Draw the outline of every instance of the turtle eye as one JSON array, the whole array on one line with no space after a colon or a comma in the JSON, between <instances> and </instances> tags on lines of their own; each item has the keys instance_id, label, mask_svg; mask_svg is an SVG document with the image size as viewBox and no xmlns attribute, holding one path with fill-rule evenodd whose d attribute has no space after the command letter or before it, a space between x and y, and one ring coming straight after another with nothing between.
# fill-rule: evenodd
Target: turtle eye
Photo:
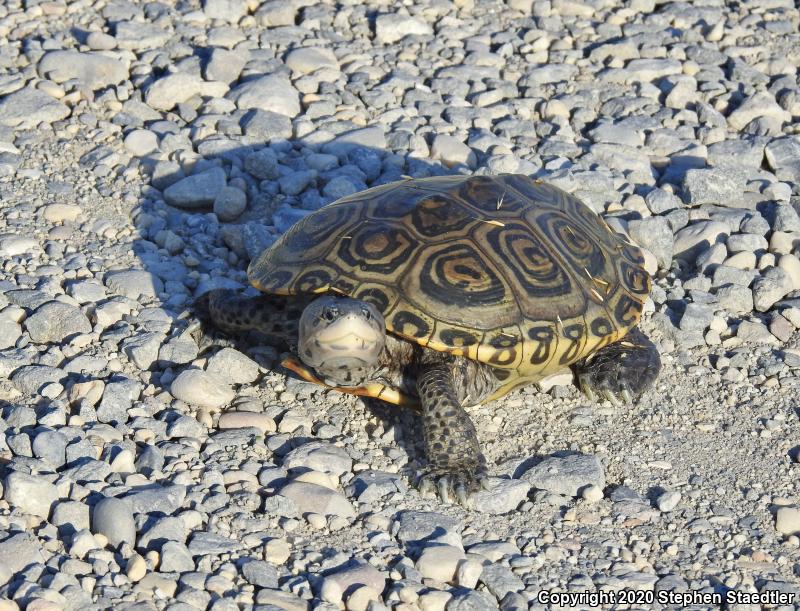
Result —
<instances>
[{"instance_id":1,"label":"turtle eye","mask_svg":"<svg viewBox=\"0 0 800 611\"><path fill-rule=\"evenodd\" d=\"M326 320L330 322L334 320L338 317L339 312L337 307L333 306L327 306L324 311L323 315Z\"/></svg>"},{"instance_id":2,"label":"turtle eye","mask_svg":"<svg viewBox=\"0 0 800 611\"><path fill-rule=\"evenodd\" d=\"M371 320L372 316L370 310L366 307L362 307L361 309L363 317L367 320Z\"/></svg>"}]
</instances>

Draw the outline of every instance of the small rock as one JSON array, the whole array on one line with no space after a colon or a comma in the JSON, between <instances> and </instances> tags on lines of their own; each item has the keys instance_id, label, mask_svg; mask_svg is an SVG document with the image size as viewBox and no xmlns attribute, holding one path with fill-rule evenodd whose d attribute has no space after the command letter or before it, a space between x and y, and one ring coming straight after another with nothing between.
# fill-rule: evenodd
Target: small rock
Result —
<instances>
[{"instance_id":1,"label":"small rock","mask_svg":"<svg viewBox=\"0 0 800 611\"><path fill-rule=\"evenodd\" d=\"M166 541L162 546L160 551L161 559L159 569L163 572L172 572L181 573L195 570L195 563L193 559L193 554L184 543L176 541Z\"/></svg>"},{"instance_id":2,"label":"small rock","mask_svg":"<svg viewBox=\"0 0 800 611\"><path fill-rule=\"evenodd\" d=\"M312 73L322 68L331 68L335 70L339 70L339 63L334 53L330 49L323 47L305 47L291 50L286 56L284 60L285 64L294 71L301 74L307 74Z\"/></svg>"},{"instance_id":3,"label":"small rock","mask_svg":"<svg viewBox=\"0 0 800 611\"><path fill-rule=\"evenodd\" d=\"M227 179L225 171L221 168L217 167L181 179L167 187L164 192L164 198L167 203L176 207L190 210L212 206L220 192L226 187Z\"/></svg>"},{"instance_id":4,"label":"small rock","mask_svg":"<svg viewBox=\"0 0 800 611\"><path fill-rule=\"evenodd\" d=\"M291 482L280 489L279 494L292 500L297 506L301 514L311 512L327 516L331 515L343 517L355 517L356 513L349 501L339 493L323 486L305 482Z\"/></svg>"},{"instance_id":5,"label":"small rock","mask_svg":"<svg viewBox=\"0 0 800 611\"><path fill-rule=\"evenodd\" d=\"M112 497L107 497L100 500L93 508L91 529L93 533L99 533L104 535L112 546L116 548L122 543L135 544L136 536L136 528L130 505L126 502L120 499Z\"/></svg>"},{"instance_id":6,"label":"small rock","mask_svg":"<svg viewBox=\"0 0 800 611\"><path fill-rule=\"evenodd\" d=\"M228 384L217 376L198 369L187 369L179 374L171 383L170 392L176 398L189 404L212 409L217 409L229 404L233 399L235 394Z\"/></svg>"},{"instance_id":7,"label":"small rock","mask_svg":"<svg viewBox=\"0 0 800 611\"><path fill-rule=\"evenodd\" d=\"M128 78L128 69L126 64L118 59L100 53L82 52L69 50L47 52L39 62L38 69L39 74L57 83L63 83L70 80L77 80L94 90L100 89L120 83Z\"/></svg>"},{"instance_id":8,"label":"small rock","mask_svg":"<svg viewBox=\"0 0 800 611\"><path fill-rule=\"evenodd\" d=\"M785 535L800 534L800 507L790 506L784 506L778 508L776 515L776 530L781 534Z\"/></svg>"},{"instance_id":9,"label":"small rock","mask_svg":"<svg viewBox=\"0 0 800 611\"><path fill-rule=\"evenodd\" d=\"M128 411L139 397L142 389L141 383L136 380L123 377L115 377L104 387L102 398L97 408L96 414L99 421L105 423L125 423L128 419Z\"/></svg>"},{"instance_id":10,"label":"small rock","mask_svg":"<svg viewBox=\"0 0 800 611\"><path fill-rule=\"evenodd\" d=\"M204 81L198 76L182 72L178 72L167 75L152 82L145 91L145 103L153 109L164 111L172 110L177 105L183 103L204 90Z\"/></svg>"},{"instance_id":11,"label":"small rock","mask_svg":"<svg viewBox=\"0 0 800 611\"><path fill-rule=\"evenodd\" d=\"M46 520L49 516L53 505L59 498L57 486L42 478L20 472L12 472L4 479L4 498L11 506L16 507L23 513L31 514Z\"/></svg>"},{"instance_id":12,"label":"small rock","mask_svg":"<svg viewBox=\"0 0 800 611\"><path fill-rule=\"evenodd\" d=\"M226 186L218 192L213 204L213 210L221 222L234 221L243 213L247 206L247 198L245 193L239 189Z\"/></svg>"},{"instance_id":13,"label":"small rock","mask_svg":"<svg viewBox=\"0 0 800 611\"><path fill-rule=\"evenodd\" d=\"M204 0L203 5L203 11L208 18L225 21L231 23L237 23L243 16L247 14L248 4L245 0Z\"/></svg>"},{"instance_id":14,"label":"small rock","mask_svg":"<svg viewBox=\"0 0 800 611\"><path fill-rule=\"evenodd\" d=\"M452 136L441 134L436 136L431 147L431 154L432 158L441 160L445 166L450 167L461 164L473 168L477 165L477 157L470 147Z\"/></svg>"},{"instance_id":15,"label":"small rock","mask_svg":"<svg viewBox=\"0 0 800 611\"><path fill-rule=\"evenodd\" d=\"M598 458L594 456L573 454L563 457L548 457L524 473L521 478L528 482L535 488L566 496L578 496L584 487L593 484L602 489L605 485L604 470Z\"/></svg>"},{"instance_id":16,"label":"small rock","mask_svg":"<svg viewBox=\"0 0 800 611\"><path fill-rule=\"evenodd\" d=\"M282 465L287 470L300 467L334 475L338 477L345 473L349 473L352 467L352 460L344 449L324 441L314 441L304 444L289 452L284 458Z\"/></svg>"},{"instance_id":17,"label":"small rock","mask_svg":"<svg viewBox=\"0 0 800 611\"><path fill-rule=\"evenodd\" d=\"M681 499L681 494L677 491L666 491L658 496L655 501L656 507L662 512L671 512L676 508Z\"/></svg>"},{"instance_id":18,"label":"small rock","mask_svg":"<svg viewBox=\"0 0 800 611\"><path fill-rule=\"evenodd\" d=\"M800 183L800 136L795 135L777 138L769 142L765 149L765 155L768 165L775 173L778 179L784 181L795 184Z\"/></svg>"},{"instance_id":19,"label":"small rock","mask_svg":"<svg viewBox=\"0 0 800 611\"><path fill-rule=\"evenodd\" d=\"M7 95L0 100L0 125L28 129L36 127L40 123L53 123L69 116L70 108L39 89L24 88Z\"/></svg>"},{"instance_id":20,"label":"small rock","mask_svg":"<svg viewBox=\"0 0 800 611\"><path fill-rule=\"evenodd\" d=\"M237 107L241 109L250 109L255 108L279 113L291 118L297 117L301 110L298 92L289 80L283 76L271 74L244 82L230 91L226 97L236 102Z\"/></svg>"},{"instance_id":21,"label":"small rock","mask_svg":"<svg viewBox=\"0 0 800 611\"><path fill-rule=\"evenodd\" d=\"M145 575L147 571L147 566L143 557L136 553L134 553L128 560L126 566L126 575L131 582L135 583L141 580Z\"/></svg>"},{"instance_id":22,"label":"small rock","mask_svg":"<svg viewBox=\"0 0 800 611\"><path fill-rule=\"evenodd\" d=\"M158 137L154 132L143 129L133 129L125 137L123 143L127 151L135 156L142 157L157 150L158 148Z\"/></svg>"},{"instance_id":23,"label":"small rock","mask_svg":"<svg viewBox=\"0 0 800 611\"><path fill-rule=\"evenodd\" d=\"M61 343L71 336L91 332L92 326L85 314L78 308L72 305L58 301L50 301L37 308L32 315L26 319L24 325L31 337L31 340L37 343Z\"/></svg>"},{"instance_id":24,"label":"small rock","mask_svg":"<svg viewBox=\"0 0 800 611\"><path fill-rule=\"evenodd\" d=\"M465 560L465 554L462 549L449 545L438 544L426 545L415 564L417 570L421 573L423 577L446 583L453 581L458 567L461 561Z\"/></svg>"},{"instance_id":25,"label":"small rock","mask_svg":"<svg viewBox=\"0 0 800 611\"><path fill-rule=\"evenodd\" d=\"M264 560L275 565L283 565L289 558L291 551L289 546L285 539L277 539L271 539L264 544Z\"/></svg>"},{"instance_id":26,"label":"small rock","mask_svg":"<svg viewBox=\"0 0 800 611\"><path fill-rule=\"evenodd\" d=\"M122 295L131 299L138 299L143 296L146 297L155 297L160 293L164 291L163 283L159 277L152 273L142 270L125 270L127 271L112 272L106 275L105 279L105 283L108 288L115 293Z\"/></svg>"},{"instance_id":27,"label":"small rock","mask_svg":"<svg viewBox=\"0 0 800 611\"><path fill-rule=\"evenodd\" d=\"M791 114L779 106L773 97L769 94L765 92L758 92L746 98L728 117L727 120L730 127L735 130L742 130L748 124L755 119L761 117L768 117L773 118L782 123L791 121Z\"/></svg>"},{"instance_id":28,"label":"small rock","mask_svg":"<svg viewBox=\"0 0 800 611\"><path fill-rule=\"evenodd\" d=\"M504 514L513 511L526 499L531 486L529 482L513 479L499 479L492 482L489 489L476 491L470 498L473 510L483 513L494 515Z\"/></svg>"},{"instance_id":29,"label":"small rock","mask_svg":"<svg viewBox=\"0 0 800 611\"><path fill-rule=\"evenodd\" d=\"M217 427L221 430L255 427L264 433L277 431L277 426L273 418L264 413L240 411L230 411L220 415Z\"/></svg>"},{"instance_id":30,"label":"small rock","mask_svg":"<svg viewBox=\"0 0 800 611\"><path fill-rule=\"evenodd\" d=\"M716 221L702 221L686 226L675 234L673 257L689 261L693 261L698 255L715 244L726 240L729 232L728 226L724 223Z\"/></svg>"},{"instance_id":31,"label":"small rock","mask_svg":"<svg viewBox=\"0 0 800 611\"><path fill-rule=\"evenodd\" d=\"M433 34L433 30L429 24L419 19L400 14L386 14L379 15L375 21L375 35L378 42L386 44L391 44L399 41L408 35L429 36Z\"/></svg>"},{"instance_id":32,"label":"small rock","mask_svg":"<svg viewBox=\"0 0 800 611\"><path fill-rule=\"evenodd\" d=\"M44 207L43 213L43 217L47 222L54 223L69 221L76 221L81 213L81 209L78 205L58 203L53 203Z\"/></svg>"}]
</instances>

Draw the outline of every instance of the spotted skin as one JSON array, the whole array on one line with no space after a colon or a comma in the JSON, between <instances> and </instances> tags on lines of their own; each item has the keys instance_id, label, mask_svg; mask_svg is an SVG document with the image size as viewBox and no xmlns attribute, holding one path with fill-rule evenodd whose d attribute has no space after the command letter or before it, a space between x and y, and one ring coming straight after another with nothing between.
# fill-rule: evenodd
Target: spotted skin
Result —
<instances>
[{"instance_id":1,"label":"spotted skin","mask_svg":"<svg viewBox=\"0 0 800 611\"><path fill-rule=\"evenodd\" d=\"M430 352L424 354L417 380L417 387L420 399L428 467L420 478L419 486L424 493L436 491L445 503L454 498L463 504L468 502L469 494L479 489L487 476L488 472L475 427L465 409L459 404L454 383L452 357Z\"/></svg>"},{"instance_id":2,"label":"spotted skin","mask_svg":"<svg viewBox=\"0 0 800 611\"><path fill-rule=\"evenodd\" d=\"M284 297L264 294L251 297L243 296L235 291L224 289L213 289L195 298L194 307L196 312L201 319L208 320L221 329L230 333L258 332L261 340L269 344L281 347L287 350L296 350L299 321L305 307L312 300L304 297L288 299Z\"/></svg>"}]
</instances>

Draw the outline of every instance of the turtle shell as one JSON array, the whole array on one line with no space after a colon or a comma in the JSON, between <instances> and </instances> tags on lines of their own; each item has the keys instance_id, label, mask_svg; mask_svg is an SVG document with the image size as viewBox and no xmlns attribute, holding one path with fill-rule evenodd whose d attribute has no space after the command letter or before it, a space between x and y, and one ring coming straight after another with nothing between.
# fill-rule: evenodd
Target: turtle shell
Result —
<instances>
[{"instance_id":1,"label":"turtle shell","mask_svg":"<svg viewBox=\"0 0 800 611\"><path fill-rule=\"evenodd\" d=\"M384 314L387 331L429 348L471 358L492 365L506 389L553 372L624 336L638 321L651 286L640 249L610 229L599 216L573 196L557 188L521 175L449 176L406 180L380 186L338 200L303 218L249 265L250 282L262 292L287 295L333 292L370 302Z\"/></svg>"}]
</instances>

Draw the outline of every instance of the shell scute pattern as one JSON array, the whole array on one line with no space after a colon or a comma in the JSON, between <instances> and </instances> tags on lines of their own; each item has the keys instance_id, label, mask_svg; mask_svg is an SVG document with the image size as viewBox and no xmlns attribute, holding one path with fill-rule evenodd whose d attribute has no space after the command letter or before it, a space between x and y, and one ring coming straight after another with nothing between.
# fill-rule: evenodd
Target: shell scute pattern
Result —
<instances>
[{"instance_id":1,"label":"shell scute pattern","mask_svg":"<svg viewBox=\"0 0 800 611\"><path fill-rule=\"evenodd\" d=\"M254 286L269 293L294 294L333 291L369 301L384 314L388 331L429 347L489 363L501 370L510 370L507 386L519 384L569 364L623 335L638 322L650 284L639 249L611 231L606 223L574 197L554 187L518 175L465 177L453 176L411 180L385 185L339 200L300 221L250 265L249 274Z\"/></svg>"}]
</instances>

